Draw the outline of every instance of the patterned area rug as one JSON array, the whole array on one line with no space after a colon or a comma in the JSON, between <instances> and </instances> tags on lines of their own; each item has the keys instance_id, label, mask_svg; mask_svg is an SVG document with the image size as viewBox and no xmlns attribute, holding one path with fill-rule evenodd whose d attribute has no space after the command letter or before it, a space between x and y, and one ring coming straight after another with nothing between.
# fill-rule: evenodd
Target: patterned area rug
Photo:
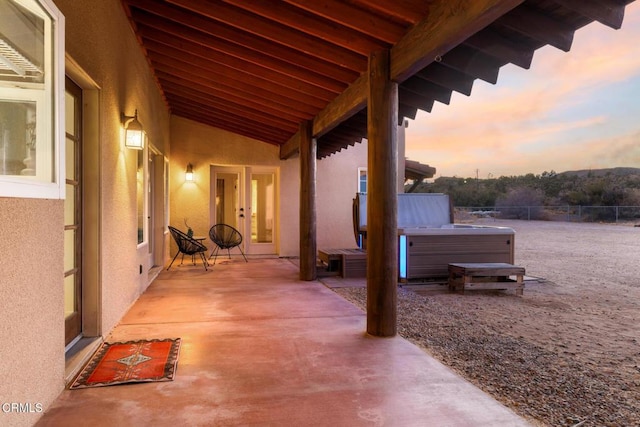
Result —
<instances>
[{"instance_id":1,"label":"patterned area rug","mask_svg":"<svg viewBox=\"0 0 640 427\"><path fill-rule=\"evenodd\" d=\"M109 343L104 343L102 345L69 388L74 389L115 385L131 383L163 381L172 381L176 368L181 341L178 337L177 339L149 340Z\"/></svg>"}]
</instances>

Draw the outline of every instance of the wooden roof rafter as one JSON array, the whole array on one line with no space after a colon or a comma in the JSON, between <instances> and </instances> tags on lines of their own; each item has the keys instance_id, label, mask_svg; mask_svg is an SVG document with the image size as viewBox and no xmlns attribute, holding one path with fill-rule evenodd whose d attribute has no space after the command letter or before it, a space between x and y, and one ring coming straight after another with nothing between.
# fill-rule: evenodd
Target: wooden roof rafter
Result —
<instances>
[{"instance_id":1,"label":"wooden roof rafter","mask_svg":"<svg viewBox=\"0 0 640 427\"><path fill-rule=\"evenodd\" d=\"M345 134L339 125L365 108L367 89L366 69L369 55L375 50L390 49L392 79L399 84L398 121L415 116L418 110L430 111L434 102L449 103L453 90L470 96L476 78L495 84L501 67L510 62L524 68L530 67L535 50L548 44L564 51L569 50L576 30L596 20L615 29L621 26L625 7L630 0L382 0L152 0L122 0L124 7L170 109L174 114L280 146L282 159L296 153L300 122L312 120L313 136L318 139L317 157L322 158L350 145L352 132ZM354 138L356 143L366 136L366 123L359 123Z\"/></svg>"}]
</instances>

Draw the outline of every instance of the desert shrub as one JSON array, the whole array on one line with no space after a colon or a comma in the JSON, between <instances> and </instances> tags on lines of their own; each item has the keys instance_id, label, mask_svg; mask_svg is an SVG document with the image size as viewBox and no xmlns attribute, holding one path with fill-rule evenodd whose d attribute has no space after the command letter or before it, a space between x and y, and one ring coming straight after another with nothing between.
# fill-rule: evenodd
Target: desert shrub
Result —
<instances>
[{"instance_id":1,"label":"desert shrub","mask_svg":"<svg viewBox=\"0 0 640 427\"><path fill-rule=\"evenodd\" d=\"M499 210L501 218L522 219L535 219L540 220L544 219L544 210L542 206L544 199L544 195L541 190L528 187L517 187L508 190L507 194L501 197L496 200L496 210Z\"/></svg>"}]
</instances>

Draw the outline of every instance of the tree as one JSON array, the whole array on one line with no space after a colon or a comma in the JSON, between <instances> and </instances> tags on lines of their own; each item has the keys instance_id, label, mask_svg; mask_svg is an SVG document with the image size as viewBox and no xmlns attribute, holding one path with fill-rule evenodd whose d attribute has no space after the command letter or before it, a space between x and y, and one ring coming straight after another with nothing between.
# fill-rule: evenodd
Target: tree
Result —
<instances>
[{"instance_id":1,"label":"tree","mask_svg":"<svg viewBox=\"0 0 640 427\"><path fill-rule=\"evenodd\" d=\"M505 218L526 219L543 219L542 216L543 211L542 206L544 198L544 194L541 190L523 186L510 189L507 194L501 197L496 200L496 208L500 213L501 217Z\"/></svg>"}]
</instances>

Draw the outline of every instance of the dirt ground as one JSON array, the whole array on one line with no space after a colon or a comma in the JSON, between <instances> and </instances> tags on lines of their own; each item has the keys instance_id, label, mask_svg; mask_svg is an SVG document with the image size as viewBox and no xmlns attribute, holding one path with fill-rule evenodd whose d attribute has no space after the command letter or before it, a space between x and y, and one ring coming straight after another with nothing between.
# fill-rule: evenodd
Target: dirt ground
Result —
<instances>
[{"instance_id":1,"label":"dirt ground","mask_svg":"<svg viewBox=\"0 0 640 427\"><path fill-rule=\"evenodd\" d=\"M515 230L515 264L526 268L527 278L523 297L517 297L513 291L480 291L457 294L448 292L445 286L423 285L401 286L398 295L398 327L400 333L536 424L554 426L640 426L640 228L632 224L620 225L483 219L475 223L509 226ZM335 289L345 297L364 308L366 295L363 288Z\"/></svg>"}]
</instances>

